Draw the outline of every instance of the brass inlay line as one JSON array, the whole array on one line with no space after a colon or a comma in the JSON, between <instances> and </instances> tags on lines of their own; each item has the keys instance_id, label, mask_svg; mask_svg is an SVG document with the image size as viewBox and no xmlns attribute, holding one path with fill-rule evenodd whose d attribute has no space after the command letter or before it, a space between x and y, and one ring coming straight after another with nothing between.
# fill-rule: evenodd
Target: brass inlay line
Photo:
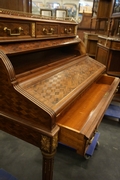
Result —
<instances>
[{"instance_id":1,"label":"brass inlay line","mask_svg":"<svg viewBox=\"0 0 120 180\"><path fill-rule=\"evenodd\" d=\"M35 37L35 23L32 23L32 37Z\"/></svg>"}]
</instances>

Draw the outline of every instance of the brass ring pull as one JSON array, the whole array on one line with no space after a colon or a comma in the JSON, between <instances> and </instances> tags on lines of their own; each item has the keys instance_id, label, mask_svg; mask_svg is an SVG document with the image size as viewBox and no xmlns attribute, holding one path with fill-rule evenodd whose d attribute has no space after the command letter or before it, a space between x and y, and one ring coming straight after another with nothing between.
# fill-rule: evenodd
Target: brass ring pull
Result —
<instances>
[{"instance_id":1,"label":"brass ring pull","mask_svg":"<svg viewBox=\"0 0 120 180\"><path fill-rule=\"evenodd\" d=\"M69 34L73 31L72 30L70 27L69 29L65 28L65 32L68 34Z\"/></svg>"},{"instance_id":2,"label":"brass ring pull","mask_svg":"<svg viewBox=\"0 0 120 180\"><path fill-rule=\"evenodd\" d=\"M18 33L12 33L10 28L9 30L7 27L6 27L4 27L4 30L5 32L9 32L9 35L12 36L17 36L21 35L21 31L23 31L23 30L20 26L18 29Z\"/></svg>"},{"instance_id":3,"label":"brass ring pull","mask_svg":"<svg viewBox=\"0 0 120 180\"><path fill-rule=\"evenodd\" d=\"M47 35L52 35L54 33L54 29L52 28L49 29L49 30L45 28L43 28L43 32Z\"/></svg>"}]
</instances>

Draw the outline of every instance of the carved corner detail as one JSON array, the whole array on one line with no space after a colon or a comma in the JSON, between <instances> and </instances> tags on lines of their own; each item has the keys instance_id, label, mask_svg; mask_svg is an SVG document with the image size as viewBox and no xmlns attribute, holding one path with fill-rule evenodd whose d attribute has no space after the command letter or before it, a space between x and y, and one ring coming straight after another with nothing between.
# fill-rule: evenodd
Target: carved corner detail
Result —
<instances>
[{"instance_id":1,"label":"carved corner detail","mask_svg":"<svg viewBox=\"0 0 120 180\"><path fill-rule=\"evenodd\" d=\"M41 135L41 149L47 152L50 152L50 137L44 136L46 135Z\"/></svg>"},{"instance_id":2,"label":"carved corner detail","mask_svg":"<svg viewBox=\"0 0 120 180\"><path fill-rule=\"evenodd\" d=\"M53 153L56 149L58 142L58 134L54 135L56 136L50 137L43 135L41 135L41 150L48 153Z\"/></svg>"}]
</instances>

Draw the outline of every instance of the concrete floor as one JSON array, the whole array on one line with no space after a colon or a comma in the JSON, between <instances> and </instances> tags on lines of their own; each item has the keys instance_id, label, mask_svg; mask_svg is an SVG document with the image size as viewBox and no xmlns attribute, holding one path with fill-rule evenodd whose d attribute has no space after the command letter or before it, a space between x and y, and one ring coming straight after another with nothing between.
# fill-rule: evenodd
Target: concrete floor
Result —
<instances>
[{"instance_id":1,"label":"concrete floor","mask_svg":"<svg viewBox=\"0 0 120 180\"><path fill-rule=\"evenodd\" d=\"M72 149L59 144L55 157L54 166L54 173L53 180L110 180L120 180L120 124L117 119L113 119L106 117L104 117L99 127L100 136L99 141L100 144L97 150L95 150L93 155L88 161L79 155ZM13 175L19 180L41 180L42 158L40 150L36 147L23 141L8 134L0 130L0 168L2 168Z\"/></svg>"}]
</instances>

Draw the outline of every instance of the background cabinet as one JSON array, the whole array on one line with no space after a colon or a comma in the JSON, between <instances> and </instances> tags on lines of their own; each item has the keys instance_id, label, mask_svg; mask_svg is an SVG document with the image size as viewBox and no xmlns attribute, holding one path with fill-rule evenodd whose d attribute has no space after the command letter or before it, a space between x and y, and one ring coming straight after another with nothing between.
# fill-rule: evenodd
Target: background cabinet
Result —
<instances>
[{"instance_id":1,"label":"background cabinet","mask_svg":"<svg viewBox=\"0 0 120 180\"><path fill-rule=\"evenodd\" d=\"M120 77L120 59L119 61L120 53L120 1L114 0L94 0L93 9L93 13L92 11L93 16L91 20L96 19L95 34L92 34L90 33L86 35L86 32L84 36L84 41L86 45L86 49L89 56L91 56L91 49L93 50L94 49L92 57L95 57L95 59L105 65L106 65L106 72L111 75ZM95 40L94 36L95 38L96 36L96 42ZM89 47L93 46L90 49Z\"/></svg>"},{"instance_id":2,"label":"background cabinet","mask_svg":"<svg viewBox=\"0 0 120 180\"><path fill-rule=\"evenodd\" d=\"M115 0L110 0L108 1L110 5L107 6L110 7L110 12L109 16L110 15L108 27L108 35L98 35L98 40L96 54L95 59L100 62L106 65L106 72L111 75L120 77L120 58L119 60L120 54L120 2ZM107 17L107 12L105 14Z\"/></svg>"},{"instance_id":3,"label":"background cabinet","mask_svg":"<svg viewBox=\"0 0 120 180\"><path fill-rule=\"evenodd\" d=\"M107 36L108 31L109 19L111 14L112 4L112 0L94 0L93 3L93 8L92 15L91 24L93 20L97 22L96 23L95 32L98 34L106 34Z\"/></svg>"},{"instance_id":4,"label":"background cabinet","mask_svg":"<svg viewBox=\"0 0 120 180\"><path fill-rule=\"evenodd\" d=\"M86 51L90 57L95 58L96 50L98 39L98 35L93 33L84 32L84 42L86 47Z\"/></svg>"},{"instance_id":5,"label":"background cabinet","mask_svg":"<svg viewBox=\"0 0 120 180\"><path fill-rule=\"evenodd\" d=\"M21 11L28 12L32 12L32 0L23 0L25 1L19 0L0 0L0 8L12 10Z\"/></svg>"},{"instance_id":6,"label":"background cabinet","mask_svg":"<svg viewBox=\"0 0 120 180\"><path fill-rule=\"evenodd\" d=\"M91 28L91 23L92 13L87 13L83 12L82 16L82 20L81 21L78 25L78 34L79 36L83 41L84 37L84 32L88 32L89 34L90 31L94 33L95 31L95 23L96 22L92 23L92 27Z\"/></svg>"},{"instance_id":7,"label":"background cabinet","mask_svg":"<svg viewBox=\"0 0 120 180\"><path fill-rule=\"evenodd\" d=\"M105 65L106 65L106 70L107 74L120 77L120 57L119 59L120 55L120 40L113 38L99 36L98 38L98 42L97 47L96 55L95 59Z\"/></svg>"},{"instance_id":8,"label":"background cabinet","mask_svg":"<svg viewBox=\"0 0 120 180\"><path fill-rule=\"evenodd\" d=\"M104 35L108 36L109 32L110 20L110 16L112 9L112 0L94 0L93 3L92 13L91 22L91 28L94 23L95 25L95 31L94 35L93 32L91 35L91 31L87 34L88 33L84 33L84 41L86 46L86 50L89 56L93 56L91 57L95 58L97 50L97 46L98 38L99 35ZM92 48L92 54L91 53L91 49ZM87 47L91 47L90 49ZM91 46L94 46L92 47Z\"/></svg>"}]
</instances>

